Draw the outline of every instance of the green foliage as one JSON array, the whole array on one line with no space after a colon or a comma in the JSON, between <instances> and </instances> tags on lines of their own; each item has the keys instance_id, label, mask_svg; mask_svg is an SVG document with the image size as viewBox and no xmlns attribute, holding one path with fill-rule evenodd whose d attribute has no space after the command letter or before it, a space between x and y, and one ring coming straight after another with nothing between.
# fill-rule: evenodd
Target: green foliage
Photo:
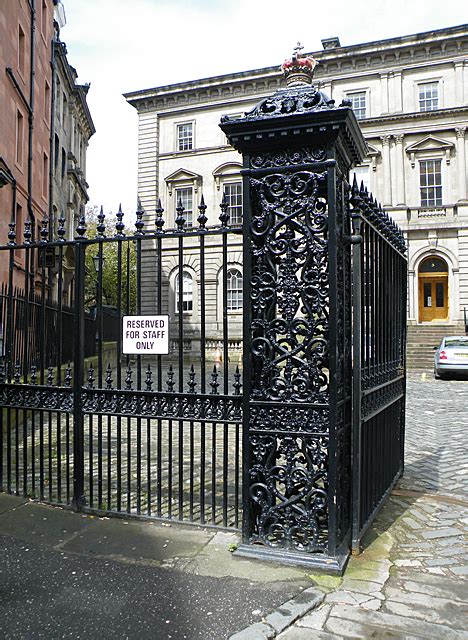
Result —
<instances>
[{"instance_id":1,"label":"green foliage","mask_svg":"<svg viewBox=\"0 0 468 640\"><path fill-rule=\"evenodd\" d=\"M102 242L103 267L102 272L102 305L117 306L119 289L120 284L121 298L121 307L123 312L132 314L136 313L136 282L137 266L135 241L125 241ZM96 304L98 277L93 259L93 257L99 254L99 243L87 246L85 265L86 272L85 297L85 305L88 309ZM97 237L98 211L97 206L86 210L87 238L93 238ZM115 236L115 229L116 219L115 214L108 214L104 223L106 227L105 236L110 238ZM121 260L119 269L119 245L121 249ZM124 228L124 233L134 233Z\"/></svg>"}]
</instances>

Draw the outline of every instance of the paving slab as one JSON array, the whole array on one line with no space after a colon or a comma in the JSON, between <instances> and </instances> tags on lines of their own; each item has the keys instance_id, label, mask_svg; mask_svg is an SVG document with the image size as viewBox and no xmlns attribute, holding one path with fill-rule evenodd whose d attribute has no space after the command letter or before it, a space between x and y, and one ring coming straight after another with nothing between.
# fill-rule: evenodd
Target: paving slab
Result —
<instances>
[{"instance_id":1,"label":"paving slab","mask_svg":"<svg viewBox=\"0 0 468 640\"><path fill-rule=\"evenodd\" d=\"M8 511L13 508L26 504L31 501L29 499L21 496L12 495L5 493L0 493L0 515Z\"/></svg>"},{"instance_id":2,"label":"paving slab","mask_svg":"<svg viewBox=\"0 0 468 640\"><path fill-rule=\"evenodd\" d=\"M191 530L181 527L167 527L160 524L153 524L113 519L92 519L87 526L62 547L64 551L132 561L148 560L156 563L193 557L202 550L213 536L213 532L205 530Z\"/></svg>"},{"instance_id":3,"label":"paving slab","mask_svg":"<svg viewBox=\"0 0 468 640\"><path fill-rule=\"evenodd\" d=\"M87 529L93 521L88 518L78 515L71 511L62 508L39 504L31 501L27 501L1 514L0 522L0 532L9 535L26 542L42 543L52 547L63 544L68 540Z\"/></svg>"}]
</instances>

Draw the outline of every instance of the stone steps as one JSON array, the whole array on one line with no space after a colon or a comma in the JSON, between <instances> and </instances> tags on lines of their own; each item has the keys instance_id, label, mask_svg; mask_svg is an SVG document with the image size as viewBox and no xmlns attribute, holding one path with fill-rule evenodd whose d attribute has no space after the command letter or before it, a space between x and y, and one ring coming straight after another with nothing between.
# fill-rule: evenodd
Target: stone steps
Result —
<instances>
[{"instance_id":1,"label":"stone steps","mask_svg":"<svg viewBox=\"0 0 468 640\"><path fill-rule=\"evenodd\" d=\"M431 325L411 325L408 327L407 344L407 368L410 370L432 370L434 359L434 347L438 346L442 338L447 335L460 335L464 334L464 328L461 323L457 324Z\"/></svg>"}]
</instances>

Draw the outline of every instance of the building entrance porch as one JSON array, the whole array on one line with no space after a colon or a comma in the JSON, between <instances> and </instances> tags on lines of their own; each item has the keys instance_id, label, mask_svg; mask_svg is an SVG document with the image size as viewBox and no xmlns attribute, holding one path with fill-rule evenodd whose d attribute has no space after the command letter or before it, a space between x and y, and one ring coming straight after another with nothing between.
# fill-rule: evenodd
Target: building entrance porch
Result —
<instances>
[{"instance_id":1,"label":"building entrance porch","mask_svg":"<svg viewBox=\"0 0 468 640\"><path fill-rule=\"evenodd\" d=\"M448 291L448 267L446 262L442 259L438 257L428 257L420 266L418 277L419 321L424 322L443 321L448 319L449 312Z\"/></svg>"}]
</instances>

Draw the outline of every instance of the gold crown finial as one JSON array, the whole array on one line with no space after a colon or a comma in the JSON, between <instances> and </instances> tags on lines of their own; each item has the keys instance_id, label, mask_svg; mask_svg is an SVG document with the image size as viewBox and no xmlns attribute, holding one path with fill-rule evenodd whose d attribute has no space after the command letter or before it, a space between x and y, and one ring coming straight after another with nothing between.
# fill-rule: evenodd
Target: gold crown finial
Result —
<instances>
[{"instance_id":1,"label":"gold crown finial","mask_svg":"<svg viewBox=\"0 0 468 640\"><path fill-rule=\"evenodd\" d=\"M294 47L291 59L285 60L281 67L286 79L287 86L295 86L308 85L312 84L313 71L318 63L318 61L311 57L302 55L303 45L298 41L296 46Z\"/></svg>"}]
</instances>

